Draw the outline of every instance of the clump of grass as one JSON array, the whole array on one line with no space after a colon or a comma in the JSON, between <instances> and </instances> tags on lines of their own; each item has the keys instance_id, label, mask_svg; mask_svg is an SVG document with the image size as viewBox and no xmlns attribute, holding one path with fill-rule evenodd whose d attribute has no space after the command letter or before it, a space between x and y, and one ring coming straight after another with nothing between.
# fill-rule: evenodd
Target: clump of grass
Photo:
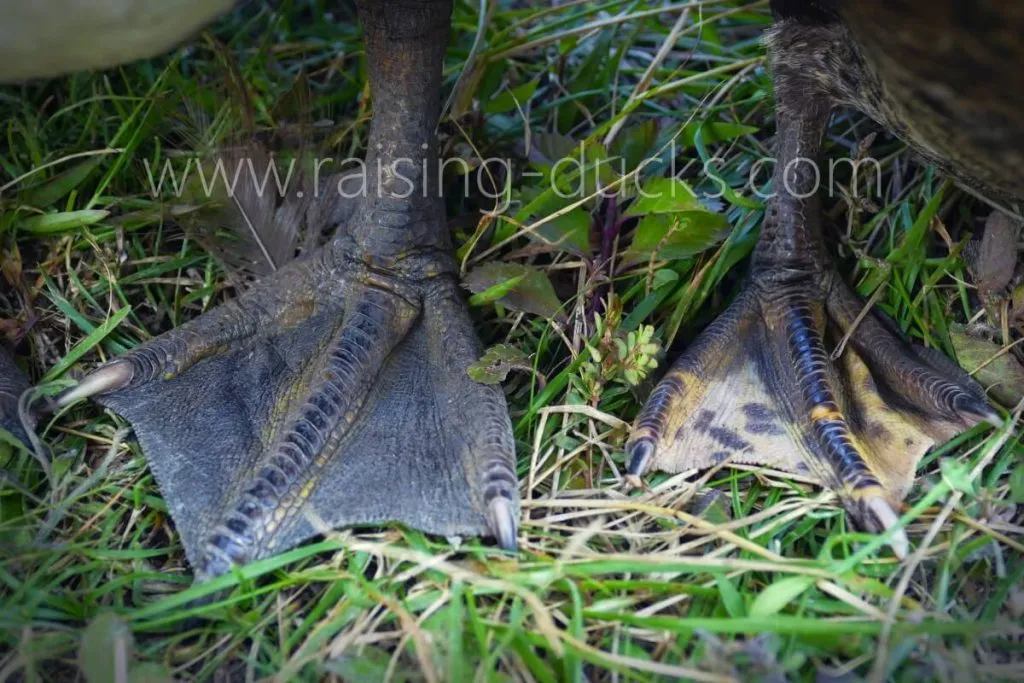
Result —
<instances>
[{"instance_id":1,"label":"clump of grass","mask_svg":"<svg viewBox=\"0 0 1024 683\"><path fill-rule=\"evenodd\" d=\"M197 587L143 456L118 417L92 406L76 407L39 425L53 452L49 479L29 453L0 445L0 679L69 680L90 669L89 651L120 648L134 676L193 679L412 680L816 680L816 676L952 680L969 675L1017 680L1020 671L1022 451L1017 431L975 428L926 457L906 515L919 552L903 564L883 551L879 540L853 531L833 496L787 474L739 466L686 476L652 475L643 491L624 487L624 434L647 392L643 376L625 361L658 356L662 368L737 292L764 208L747 183L758 158L771 155L772 108L760 34L770 21L766 3L609 1L537 5L457 3L445 77L450 96L441 130L445 154L473 162L499 156L516 162L506 177L478 165L474 193L448 192L450 223L466 273L497 260L540 274L549 283L523 313L496 297L474 297L477 329L487 343L513 346L535 371L511 373L505 383L517 439L524 515L519 556L511 558L472 538L457 547L402 527L341 532ZM127 67L1 89L0 230L6 291L2 329L35 381L60 381L200 314L234 295L236 282L181 229L181 216L193 208L166 190L153 196L146 169L217 147L240 129L288 148L297 139L344 157L360 155L368 133L364 56L352 14L319 2L292 2L277 10L241 9L175 55ZM874 300L910 337L952 353L951 322L981 324L1020 335L968 286L960 249L990 205L943 180L909 156L899 142L883 134L867 144L881 164L880 191L868 194L869 176L827 201L842 272L861 294ZM670 218L645 253L639 216L628 215L636 183L660 182L673 173L712 209L698 228L678 235ZM830 154L853 156L876 129L860 117L839 115L829 132ZM553 162L582 145L583 180ZM615 198L593 196L602 185L624 189Z\"/></svg>"}]
</instances>

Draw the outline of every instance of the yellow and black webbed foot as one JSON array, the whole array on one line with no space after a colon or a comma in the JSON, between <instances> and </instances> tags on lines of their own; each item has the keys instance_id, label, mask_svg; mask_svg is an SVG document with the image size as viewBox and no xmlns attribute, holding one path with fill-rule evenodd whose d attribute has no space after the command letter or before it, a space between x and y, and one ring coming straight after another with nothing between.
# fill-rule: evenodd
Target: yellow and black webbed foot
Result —
<instances>
[{"instance_id":1,"label":"yellow and black webbed foot","mask_svg":"<svg viewBox=\"0 0 1024 683\"><path fill-rule=\"evenodd\" d=\"M437 535L493 535L506 549L515 547L518 507L511 427L501 389L474 383L465 369L480 356L469 318L452 277L439 275L415 286L365 271L355 262L337 262L329 248L310 261L293 264L233 301L138 348L98 370L60 399L62 404L89 394L131 421L194 566L201 576L218 575L233 566L281 552L324 530L342 526L397 521Z\"/></svg>"},{"instance_id":2,"label":"yellow and black webbed foot","mask_svg":"<svg viewBox=\"0 0 1024 683\"><path fill-rule=\"evenodd\" d=\"M879 533L896 523L901 502L913 482L916 465L929 448L984 420L999 422L979 386L942 354L906 343L875 311L856 321L863 305L836 276L783 285L752 281L738 298L673 365L638 417L627 446L630 474L637 476L652 468L672 472L708 467L723 461L764 465L814 478L837 492L848 511L862 527ZM898 556L907 553L908 539L901 531L891 539ZM847 340L834 361L832 355L843 339Z\"/></svg>"},{"instance_id":3,"label":"yellow and black webbed foot","mask_svg":"<svg viewBox=\"0 0 1024 683\"><path fill-rule=\"evenodd\" d=\"M776 101L777 146L771 196L751 265L751 279L745 290L672 367L638 417L627 447L630 474L636 476L653 467L674 472L710 466L727 458L740 463L760 464L810 476L836 491L856 523L874 532L891 529L920 459L929 448L982 421L1000 422L975 382L941 354L909 345L876 311L858 319L863 305L828 267L819 196L822 175L819 166L821 141L835 106L863 104L859 95L879 81L845 27L831 19L780 16L767 41ZM901 530L889 537L895 553L905 555L910 542ZM825 78L831 65L843 65L843 79Z\"/></svg>"}]
</instances>

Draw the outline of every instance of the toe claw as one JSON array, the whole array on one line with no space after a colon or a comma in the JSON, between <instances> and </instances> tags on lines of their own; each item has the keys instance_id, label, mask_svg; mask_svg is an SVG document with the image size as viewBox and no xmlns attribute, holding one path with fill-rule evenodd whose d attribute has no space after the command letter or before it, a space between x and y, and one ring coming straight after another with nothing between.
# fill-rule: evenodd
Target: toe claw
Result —
<instances>
[{"instance_id":1,"label":"toe claw","mask_svg":"<svg viewBox=\"0 0 1024 683\"><path fill-rule=\"evenodd\" d=\"M986 422L997 428L1003 427L1003 420L999 414L989 405L984 400L965 393L962 393L955 398L954 405L955 410L961 413L967 413L974 416L980 421Z\"/></svg>"},{"instance_id":2,"label":"toe claw","mask_svg":"<svg viewBox=\"0 0 1024 683\"><path fill-rule=\"evenodd\" d=\"M645 472L649 466L654 454L654 446L649 439L642 439L631 444L628 444L626 449L629 460L627 468L627 477L632 481L637 481Z\"/></svg>"},{"instance_id":3,"label":"toe claw","mask_svg":"<svg viewBox=\"0 0 1024 683\"><path fill-rule=\"evenodd\" d=\"M1004 427L1004 419L993 409L986 405L982 405L981 409L974 411L982 421L986 422L998 429Z\"/></svg>"},{"instance_id":4,"label":"toe claw","mask_svg":"<svg viewBox=\"0 0 1024 683\"><path fill-rule=\"evenodd\" d=\"M497 496L488 503L488 522L493 535L501 548L514 552L517 548L517 535L518 523L513 506L509 500L503 496Z\"/></svg>"},{"instance_id":5,"label":"toe claw","mask_svg":"<svg viewBox=\"0 0 1024 683\"><path fill-rule=\"evenodd\" d=\"M873 517L879 528L879 533L883 533L898 523L899 517L886 500L878 495L866 500L864 504L865 508ZM898 529L889 540L889 544L896 556L901 560L906 558L909 553L909 539L903 529Z\"/></svg>"},{"instance_id":6,"label":"toe claw","mask_svg":"<svg viewBox=\"0 0 1024 683\"><path fill-rule=\"evenodd\" d=\"M78 385L63 392L55 398L55 402L58 407L64 407L80 399L111 392L122 388L130 383L133 377L134 371L131 363L124 360L116 360L95 370L85 377Z\"/></svg>"},{"instance_id":7,"label":"toe claw","mask_svg":"<svg viewBox=\"0 0 1024 683\"><path fill-rule=\"evenodd\" d=\"M982 420L988 423L997 429L1004 427L1004 422L1001 416L993 410L990 409L981 415Z\"/></svg>"}]
</instances>

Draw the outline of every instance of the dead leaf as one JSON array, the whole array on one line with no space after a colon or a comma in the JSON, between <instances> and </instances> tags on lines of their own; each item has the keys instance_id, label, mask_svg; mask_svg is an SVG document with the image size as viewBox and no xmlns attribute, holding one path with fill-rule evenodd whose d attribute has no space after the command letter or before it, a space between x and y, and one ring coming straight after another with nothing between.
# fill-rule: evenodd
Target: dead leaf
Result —
<instances>
[{"instance_id":1,"label":"dead leaf","mask_svg":"<svg viewBox=\"0 0 1024 683\"><path fill-rule=\"evenodd\" d=\"M16 243L12 242L10 250L5 252L0 251L0 271L8 284L13 288L18 287L21 281L22 267L22 260L21 255Z\"/></svg>"},{"instance_id":2,"label":"dead leaf","mask_svg":"<svg viewBox=\"0 0 1024 683\"><path fill-rule=\"evenodd\" d=\"M986 339L970 334L963 325L951 325L950 336L959 361L962 367L978 381L995 400L1007 407L1015 406L1024 396L1024 367L1011 352L1002 352L1001 346Z\"/></svg>"},{"instance_id":3,"label":"dead leaf","mask_svg":"<svg viewBox=\"0 0 1024 683\"><path fill-rule=\"evenodd\" d=\"M1012 279L1017 260L1016 242L1017 238L1017 227L1010 218L999 212L992 212L986 221L984 233L971 260L971 268L975 275L976 284L980 293L984 296L1000 292L1009 284Z\"/></svg>"},{"instance_id":4,"label":"dead leaf","mask_svg":"<svg viewBox=\"0 0 1024 683\"><path fill-rule=\"evenodd\" d=\"M532 366L528 356L514 345L500 344L488 348L478 361L470 365L467 369L468 375L478 383L491 385L502 383L513 369L532 371Z\"/></svg>"}]
</instances>

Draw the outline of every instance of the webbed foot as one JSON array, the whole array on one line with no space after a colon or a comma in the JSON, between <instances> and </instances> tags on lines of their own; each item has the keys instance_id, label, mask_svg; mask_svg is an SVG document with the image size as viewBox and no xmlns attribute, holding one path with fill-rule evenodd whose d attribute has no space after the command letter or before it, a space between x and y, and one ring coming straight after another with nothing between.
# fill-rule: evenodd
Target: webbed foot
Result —
<instances>
[{"instance_id":1,"label":"webbed foot","mask_svg":"<svg viewBox=\"0 0 1024 683\"><path fill-rule=\"evenodd\" d=\"M437 177L435 128L451 2L359 2L366 37L374 113L365 167L369 173L359 207L343 234L305 261L291 263L235 299L98 369L60 399L63 404L89 395L126 417L132 424L175 521L190 561L201 577L222 574L231 567L281 552L328 528L395 521L438 535L490 535L506 548L515 548L519 511L511 424L501 389L472 382L466 368L480 356L469 317L458 290Z\"/></svg>"},{"instance_id":2,"label":"webbed foot","mask_svg":"<svg viewBox=\"0 0 1024 683\"><path fill-rule=\"evenodd\" d=\"M285 550L320 532L342 526L397 521L437 535L493 535L504 548L515 548L518 506L512 436L501 389L472 382L465 369L480 356L471 323L453 277L441 275L415 285L369 272L353 262L337 262L334 249L326 249L309 261L293 264L229 303L142 346L93 373L60 399L62 404L99 391L96 400L127 418L132 424L184 542L189 559L202 575L218 575L231 567Z\"/></svg>"},{"instance_id":3,"label":"webbed foot","mask_svg":"<svg viewBox=\"0 0 1024 683\"><path fill-rule=\"evenodd\" d=\"M829 275L781 285L754 279L735 301L672 366L637 419L627 447L630 475L639 476L651 468L673 472L710 467L723 461L760 465L808 476L837 492L847 510L863 528L882 533L897 521L901 502L914 480L916 466L927 449L982 421L1000 422L978 385L941 353L907 343L887 320L873 311L858 320L863 304L837 276ZM897 531L890 544L900 557L909 551L906 535Z\"/></svg>"},{"instance_id":4,"label":"webbed foot","mask_svg":"<svg viewBox=\"0 0 1024 683\"><path fill-rule=\"evenodd\" d=\"M0 428L5 430L24 443L28 443L19 415L19 400L22 394L29 386L28 380L16 365L13 359L4 348L0 346Z\"/></svg>"},{"instance_id":5,"label":"webbed foot","mask_svg":"<svg viewBox=\"0 0 1024 683\"><path fill-rule=\"evenodd\" d=\"M999 424L999 417L987 404L983 392L964 372L939 353L907 344L876 312L859 319L863 305L830 269L823 239L818 189L824 175L818 165L821 141L833 108L857 103L861 85L872 86L872 74L857 71L863 66L853 41L841 39L842 25L805 24L780 19L767 39L775 89L778 149L769 201L747 288L681 357L654 392L638 418L627 446L630 473L636 476L651 468L673 471L710 466L730 456L734 462L762 464L812 477L836 491L855 520L870 531L882 531L895 526L901 501L913 481L916 466L927 449L984 420ZM843 63L847 82L822 78L822 63ZM909 542L900 530L889 537L896 554L906 554Z\"/></svg>"}]
</instances>

